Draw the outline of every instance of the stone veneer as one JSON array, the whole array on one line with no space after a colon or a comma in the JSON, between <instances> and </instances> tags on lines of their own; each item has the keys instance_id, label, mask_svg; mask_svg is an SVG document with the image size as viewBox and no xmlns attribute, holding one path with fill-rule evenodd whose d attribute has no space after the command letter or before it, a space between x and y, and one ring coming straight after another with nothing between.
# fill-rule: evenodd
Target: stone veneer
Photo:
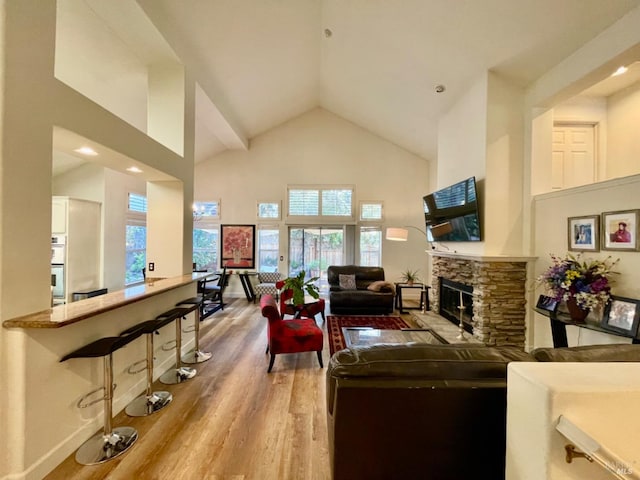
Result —
<instances>
[{"instance_id":1,"label":"stone veneer","mask_svg":"<svg viewBox=\"0 0 640 480\"><path fill-rule=\"evenodd\" d=\"M488 257L439 253L432 252L432 303L431 307L434 312L439 312L440 277L465 284L473 287L473 336L487 345L498 346L510 345L525 348L525 292L527 265L527 259L508 257Z\"/></svg>"}]
</instances>

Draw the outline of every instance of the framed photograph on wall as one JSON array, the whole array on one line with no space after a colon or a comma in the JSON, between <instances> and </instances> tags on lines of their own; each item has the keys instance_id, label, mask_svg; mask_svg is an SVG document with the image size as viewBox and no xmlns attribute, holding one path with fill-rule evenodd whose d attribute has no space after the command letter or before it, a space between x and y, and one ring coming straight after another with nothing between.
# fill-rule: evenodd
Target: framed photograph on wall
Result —
<instances>
[{"instance_id":1,"label":"framed photograph on wall","mask_svg":"<svg viewBox=\"0 0 640 480\"><path fill-rule=\"evenodd\" d=\"M633 299L615 296L611 296L610 300L605 307L601 324L604 329L634 337L636 337L638 330L638 326L640 319L640 300Z\"/></svg>"},{"instance_id":2,"label":"framed photograph on wall","mask_svg":"<svg viewBox=\"0 0 640 480\"><path fill-rule=\"evenodd\" d=\"M237 268L250 269L255 268L255 225L221 225L221 230L220 234L221 242L221 266L225 266L228 268Z\"/></svg>"},{"instance_id":3,"label":"framed photograph on wall","mask_svg":"<svg viewBox=\"0 0 640 480\"><path fill-rule=\"evenodd\" d=\"M591 216L573 217L568 217L568 249L572 251L589 251L594 252L599 251L600 247L599 242L600 239L599 226L600 215L589 215Z\"/></svg>"},{"instance_id":4,"label":"framed photograph on wall","mask_svg":"<svg viewBox=\"0 0 640 480\"><path fill-rule=\"evenodd\" d=\"M629 251L639 251L639 242L638 227L640 210L635 209L626 211L608 212L602 212L602 250Z\"/></svg>"}]
</instances>

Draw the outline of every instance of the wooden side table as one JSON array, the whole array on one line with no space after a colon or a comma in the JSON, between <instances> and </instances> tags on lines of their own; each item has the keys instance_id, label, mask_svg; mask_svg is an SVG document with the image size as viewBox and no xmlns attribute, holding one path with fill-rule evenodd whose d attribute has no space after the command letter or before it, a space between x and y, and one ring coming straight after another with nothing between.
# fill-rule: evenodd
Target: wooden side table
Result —
<instances>
[{"instance_id":1,"label":"wooden side table","mask_svg":"<svg viewBox=\"0 0 640 480\"><path fill-rule=\"evenodd\" d=\"M395 301L395 308L401 313L406 313L405 310L414 309L422 310L424 306L426 311L430 309L428 292L431 286L420 283L406 284L408 283L395 283L396 294ZM420 296L419 307L409 307L403 305L402 292L403 289L418 289L422 290Z\"/></svg>"}]
</instances>

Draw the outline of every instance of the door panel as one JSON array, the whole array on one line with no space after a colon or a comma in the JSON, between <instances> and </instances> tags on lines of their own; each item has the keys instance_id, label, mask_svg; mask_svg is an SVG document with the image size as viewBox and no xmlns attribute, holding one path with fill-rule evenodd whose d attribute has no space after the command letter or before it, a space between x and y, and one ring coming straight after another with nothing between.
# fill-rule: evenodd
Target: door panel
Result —
<instances>
[{"instance_id":1,"label":"door panel","mask_svg":"<svg viewBox=\"0 0 640 480\"><path fill-rule=\"evenodd\" d=\"M595 145L595 127L591 125L555 125L553 133L552 178L552 188L557 189L568 188L597 182L596 170Z\"/></svg>"},{"instance_id":2,"label":"door panel","mask_svg":"<svg viewBox=\"0 0 640 480\"><path fill-rule=\"evenodd\" d=\"M327 270L328 265L342 265L344 256L344 233L343 228L329 227L290 227L289 232L289 276L297 275L303 269L306 273L306 278L319 277L318 285L322 294L328 293Z\"/></svg>"}]
</instances>

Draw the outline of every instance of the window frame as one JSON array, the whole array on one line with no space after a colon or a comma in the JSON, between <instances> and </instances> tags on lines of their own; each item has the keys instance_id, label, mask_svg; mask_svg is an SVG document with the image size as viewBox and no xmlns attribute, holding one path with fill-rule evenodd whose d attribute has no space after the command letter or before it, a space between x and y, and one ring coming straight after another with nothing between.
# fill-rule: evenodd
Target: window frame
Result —
<instances>
[{"instance_id":1,"label":"window frame","mask_svg":"<svg viewBox=\"0 0 640 480\"><path fill-rule=\"evenodd\" d=\"M355 185L351 184L308 184L304 185L296 184L287 185L286 198L286 224L296 224L300 225L319 224L335 225L339 224L344 225L356 223L355 207L356 203L356 192ZM351 194L350 214L346 215L323 215L323 206L322 202L323 192L330 191L336 191L339 190L350 190ZM291 203L291 190L306 190L318 192L318 215L290 215Z\"/></svg>"},{"instance_id":2,"label":"window frame","mask_svg":"<svg viewBox=\"0 0 640 480\"><path fill-rule=\"evenodd\" d=\"M282 219L282 203L280 200L276 201L269 201L267 200L261 201L260 200L256 202L256 217L261 220L268 221L278 221ZM278 213L277 217L269 217L261 216L260 211L260 206L266 204L270 204L277 205Z\"/></svg>"},{"instance_id":3,"label":"window frame","mask_svg":"<svg viewBox=\"0 0 640 480\"><path fill-rule=\"evenodd\" d=\"M358 201L359 222L364 222L368 223L373 222L384 222L384 201ZM363 215L363 210L366 205L380 205L380 218L365 218Z\"/></svg>"}]
</instances>

